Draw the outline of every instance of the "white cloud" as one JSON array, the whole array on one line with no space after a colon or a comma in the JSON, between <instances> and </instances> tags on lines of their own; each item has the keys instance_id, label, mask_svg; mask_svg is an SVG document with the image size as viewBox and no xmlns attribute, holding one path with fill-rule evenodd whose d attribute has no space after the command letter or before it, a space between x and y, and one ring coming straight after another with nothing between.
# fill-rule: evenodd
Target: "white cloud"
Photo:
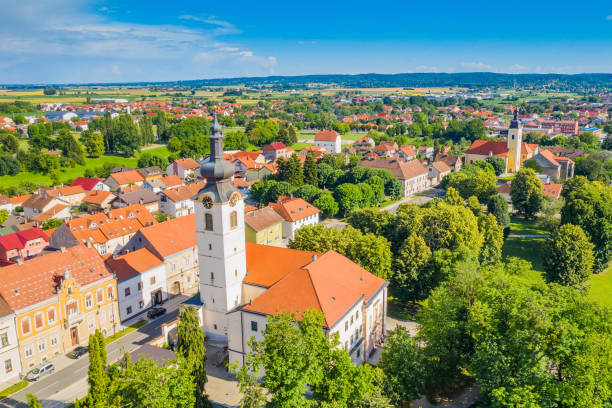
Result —
<instances>
[{"instance_id":1,"label":"white cloud","mask_svg":"<svg viewBox=\"0 0 612 408\"><path fill-rule=\"evenodd\" d=\"M519 64L515 64L511 66L510 67L510 72L513 73L517 73L524 72L527 68L524 66Z\"/></svg>"},{"instance_id":2,"label":"white cloud","mask_svg":"<svg viewBox=\"0 0 612 408\"><path fill-rule=\"evenodd\" d=\"M612 20L612 13L611 15L609 15L605 18L608 20Z\"/></svg>"},{"instance_id":3,"label":"white cloud","mask_svg":"<svg viewBox=\"0 0 612 408\"><path fill-rule=\"evenodd\" d=\"M317 43L317 41L313 40L301 40L296 42L298 43L296 44L301 45L313 45Z\"/></svg>"},{"instance_id":4,"label":"white cloud","mask_svg":"<svg viewBox=\"0 0 612 408\"><path fill-rule=\"evenodd\" d=\"M421 73L439 73L440 71L438 67L434 66L429 66L421 65L416 67L415 66L414 72Z\"/></svg>"},{"instance_id":5,"label":"white cloud","mask_svg":"<svg viewBox=\"0 0 612 408\"><path fill-rule=\"evenodd\" d=\"M465 68L477 70L488 70L492 69L492 66L484 63L482 62L461 62L460 65Z\"/></svg>"},{"instance_id":6,"label":"white cloud","mask_svg":"<svg viewBox=\"0 0 612 408\"><path fill-rule=\"evenodd\" d=\"M4 10L3 23L0 27L0 52L8 53L23 67L29 61L29 73L19 72L18 65L0 64L0 78L7 82L59 82L114 81L189 79L218 76L235 76L248 74L263 75L273 72L276 61L275 57L262 56L235 43L221 40L221 36L237 35L242 32L231 23L213 16L201 17L186 15L179 17L184 23L188 20L204 23L200 25L176 24L157 25L110 21L107 7L98 8L94 13L83 0L57 0L52 5L45 2L21 2ZM47 61L57 60L57 73L49 66L43 69L34 62L43 58Z\"/></svg>"}]
</instances>

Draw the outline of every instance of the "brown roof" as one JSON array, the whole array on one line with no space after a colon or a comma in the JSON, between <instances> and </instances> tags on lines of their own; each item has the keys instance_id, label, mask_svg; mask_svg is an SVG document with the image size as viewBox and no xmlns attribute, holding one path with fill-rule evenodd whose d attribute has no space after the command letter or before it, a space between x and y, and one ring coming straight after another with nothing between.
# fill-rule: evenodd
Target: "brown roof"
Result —
<instances>
[{"instance_id":1,"label":"brown roof","mask_svg":"<svg viewBox=\"0 0 612 408\"><path fill-rule=\"evenodd\" d=\"M163 265L163 261L152 253L147 248L142 248L118 257L113 257L106 260L106 264L111 271L115 273L118 282L121 282L139 274L143 273L157 266Z\"/></svg>"},{"instance_id":2,"label":"brown roof","mask_svg":"<svg viewBox=\"0 0 612 408\"><path fill-rule=\"evenodd\" d=\"M174 161L184 169L196 169L200 167L200 165L194 159L190 158L181 158L183 159L178 159Z\"/></svg>"},{"instance_id":3,"label":"brown roof","mask_svg":"<svg viewBox=\"0 0 612 408\"><path fill-rule=\"evenodd\" d=\"M546 149L541 151L540 150L540 155L544 158L550 163L555 166L559 166L559 164L557 160L558 159L553 153Z\"/></svg>"},{"instance_id":4,"label":"brown roof","mask_svg":"<svg viewBox=\"0 0 612 408\"><path fill-rule=\"evenodd\" d=\"M432 163L432 167L433 167L441 173L448 172L452 171L451 170L450 168L445 162L441 161L435 161Z\"/></svg>"},{"instance_id":5,"label":"brown roof","mask_svg":"<svg viewBox=\"0 0 612 408\"><path fill-rule=\"evenodd\" d=\"M22 265L14 264L0 269L0 294L13 310L21 309L35 304L56 296L57 282L64 278L67 270L81 287L112 276L104 264L102 259L95 249L79 245L65 250L65 252L58 251L39 256L26 261Z\"/></svg>"},{"instance_id":6,"label":"brown roof","mask_svg":"<svg viewBox=\"0 0 612 408\"><path fill-rule=\"evenodd\" d=\"M149 242L151 247L159 256L163 258L190 248L197 246L195 226L195 214L191 214L173 219L144 228L139 233Z\"/></svg>"},{"instance_id":7,"label":"brown roof","mask_svg":"<svg viewBox=\"0 0 612 408\"><path fill-rule=\"evenodd\" d=\"M427 173L427 170L419 160L411 160L406 162L398 159L394 159L374 158L376 159L366 158L359 161L359 166L373 168L384 169L388 170L398 179L403 180L410 179L417 176L422 175Z\"/></svg>"},{"instance_id":8,"label":"brown roof","mask_svg":"<svg viewBox=\"0 0 612 408\"><path fill-rule=\"evenodd\" d=\"M171 176L166 176L159 179L161 183L162 183L168 188L182 185L185 183L178 176L174 175L169 175Z\"/></svg>"},{"instance_id":9,"label":"brown roof","mask_svg":"<svg viewBox=\"0 0 612 408\"><path fill-rule=\"evenodd\" d=\"M156 194L149 190L142 189L137 191L133 191L119 195L119 199L125 203L129 205L137 204L142 202L143 204L147 204L157 202L158 198Z\"/></svg>"},{"instance_id":10,"label":"brown roof","mask_svg":"<svg viewBox=\"0 0 612 408\"><path fill-rule=\"evenodd\" d=\"M76 185L74 186L69 186L61 188L48 188L44 190L49 196L67 196L79 194L86 193L86 190L80 185Z\"/></svg>"},{"instance_id":11,"label":"brown roof","mask_svg":"<svg viewBox=\"0 0 612 408\"><path fill-rule=\"evenodd\" d=\"M466 152L466 154L484 155L486 156L490 155L497 156L506 156L508 153L507 141L490 141L478 139L474 141L470 147Z\"/></svg>"},{"instance_id":12,"label":"brown roof","mask_svg":"<svg viewBox=\"0 0 612 408\"><path fill-rule=\"evenodd\" d=\"M143 177L138 171L134 170L130 170L128 171L124 171L110 174L109 178L112 178L117 184L122 185L126 185L131 183L135 183L144 181Z\"/></svg>"},{"instance_id":13,"label":"brown roof","mask_svg":"<svg viewBox=\"0 0 612 408\"><path fill-rule=\"evenodd\" d=\"M510 194L511 186L511 181L509 181L504 184L500 186L497 188L497 192L501 194Z\"/></svg>"},{"instance_id":14,"label":"brown roof","mask_svg":"<svg viewBox=\"0 0 612 408\"><path fill-rule=\"evenodd\" d=\"M270 203L270 206L281 216L287 221L293 222L318 213L321 211L318 208L300 198L281 199L276 203Z\"/></svg>"},{"instance_id":15,"label":"brown roof","mask_svg":"<svg viewBox=\"0 0 612 408\"><path fill-rule=\"evenodd\" d=\"M554 199L558 199L560 196L562 188L562 184L554 183L543 183L542 186L543 186L542 193L546 196L550 197Z\"/></svg>"},{"instance_id":16,"label":"brown roof","mask_svg":"<svg viewBox=\"0 0 612 408\"><path fill-rule=\"evenodd\" d=\"M314 140L317 141L321 141L336 142L337 138L339 135L336 131L330 130L322 130L315 135Z\"/></svg>"},{"instance_id":17,"label":"brown roof","mask_svg":"<svg viewBox=\"0 0 612 408\"><path fill-rule=\"evenodd\" d=\"M55 199L57 198L44 193L35 193L28 198L24 203L23 201L23 207L35 208L36 209L41 210Z\"/></svg>"},{"instance_id":18,"label":"brown roof","mask_svg":"<svg viewBox=\"0 0 612 408\"><path fill-rule=\"evenodd\" d=\"M51 218L53 218L59 213L65 209L68 208L68 205L58 203L46 211L39 214L35 217L32 219L35 221L43 222Z\"/></svg>"},{"instance_id":19,"label":"brown roof","mask_svg":"<svg viewBox=\"0 0 612 408\"><path fill-rule=\"evenodd\" d=\"M160 194L166 195L171 201L176 202L192 199L199 191L202 188L206 185L205 181L201 182L195 183L189 185L176 187L163 190Z\"/></svg>"},{"instance_id":20,"label":"brown roof","mask_svg":"<svg viewBox=\"0 0 612 408\"><path fill-rule=\"evenodd\" d=\"M270 315L285 312L295 313L298 318L308 309L314 309L323 312L325 316L325 326L331 327L354 305L361 299L366 301L375 294L386 284L384 280L375 276L350 260L334 251L329 251L313 259L311 255L310 262L300 268L288 270L285 276L249 304L245 306L243 310ZM247 269L249 269L248 254L247 256ZM284 251L288 249L278 248Z\"/></svg>"},{"instance_id":21,"label":"brown roof","mask_svg":"<svg viewBox=\"0 0 612 408\"><path fill-rule=\"evenodd\" d=\"M283 218L271 207L265 207L258 210L252 211L245 214L245 223L257 232L282 222Z\"/></svg>"}]
</instances>

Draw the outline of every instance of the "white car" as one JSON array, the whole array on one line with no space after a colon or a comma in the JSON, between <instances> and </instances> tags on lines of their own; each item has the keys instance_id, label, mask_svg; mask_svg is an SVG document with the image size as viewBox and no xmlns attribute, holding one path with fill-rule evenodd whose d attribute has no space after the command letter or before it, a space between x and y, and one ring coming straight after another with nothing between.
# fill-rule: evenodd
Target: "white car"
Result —
<instances>
[{"instance_id":1,"label":"white car","mask_svg":"<svg viewBox=\"0 0 612 408\"><path fill-rule=\"evenodd\" d=\"M36 381L42 377L43 376L52 373L54 370L54 365L51 363L42 363L27 374L25 378L29 381Z\"/></svg>"}]
</instances>

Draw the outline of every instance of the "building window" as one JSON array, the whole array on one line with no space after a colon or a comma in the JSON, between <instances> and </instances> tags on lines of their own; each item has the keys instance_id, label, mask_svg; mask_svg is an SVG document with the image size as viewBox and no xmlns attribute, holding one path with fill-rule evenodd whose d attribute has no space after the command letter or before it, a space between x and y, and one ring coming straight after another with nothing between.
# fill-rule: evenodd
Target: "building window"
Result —
<instances>
[{"instance_id":1,"label":"building window","mask_svg":"<svg viewBox=\"0 0 612 408\"><path fill-rule=\"evenodd\" d=\"M140 300L139 303L139 307L141 310L144 306L144 301Z\"/></svg>"},{"instance_id":2,"label":"building window","mask_svg":"<svg viewBox=\"0 0 612 408\"><path fill-rule=\"evenodd\" d=\"M235 269L235 277L237 277L237 269Z\"/></svg>"},{"instance_id":3,"label":"building window","mask_svg":"<svg viewBox=\"0 0 612 408\"><path fill-rule=\"evenodd\" d=\"M93 329L95 326L95 324L94 319L89 319L88 322L88 327L89 329Z\"/></svg>"},{"instance_id":4,"label":"building window","mask_svg":"<svg viewBox=\"0 0 612 408\"><path fill-rule=\"evenodd\" d=\"M138 290L141 291L143 287L143 283L142 282L138 282Z\"/></svg>"},{"instance_id":5,"label":"building window","mask_svg":"<svg viewBox=\"0 0 612 408\"><path fill-rule=\"evenodd\" d=\"M40 342L39 340L38 346L39 352L43 352L46 351L46 340L41 340Z\"/></svg>"},{"instance_id":6,"label":"building window","mask_svg":"<svg viewBox=\"0 0 612 408\"><path fill-rule=\"evenodd\" d=\"M209 243L209 250L212 250L212 244Z\"/></svg>"},{"instance_id":7,"label":"building window","mask_svg":"<svg viewBox=\"0 0 612 408\"><path fill-rule=\"evenodd\" d=\"M205 216L205 230L209 231L213 231L213 219L212 214L208 213L206 213Z\"/></svg>"},{"instance_id":8,"label":"building window","mask_svg":"<svg viewBox=\"0 0 612 408\"><path fill-rule=\"evenodd\" d=\"M53 347L57 346L59 341L58 340L58 335L56 334L52 336L50 342L51 346Z\"/></svg>"},{"instance_id":9,"label":"building window","mask_svg":"<svg viewBox=\"0 0 612 408\"><path fill-rule=\"evenodd\" d=\"M24 353L26 357L27 358L31 358L33 354L33 349L31 345L28 345L24 347Z\"/></svg>"},{"instance_id":10,"label":"building window","mask_svg":"<svg viewBox=\"0 0 612 408\"><path fill-rule=\"evenodd\" d=\"M12 360L11 359L7 359L6 361L5 359L5 373L9 373L13 371L12 362Z\"/></svg>"},{"instance_id":11,"label":"building window","mask_svg":"<svg viewBox=\"0 0 612 408\"><path fill-rule=\"evenodd\" d=\"M213 329L216 330L217 330L217 324L213 324Z\"/></svg>"},{"instance_id":12,"label":"building window","mask_svg":"<svg viewBox=\"0 0 612 408\"><path fill-rule=\"evenodd\" d=\"M22 333L24 335L25 335L29 334L31 330L29 318L25 318L21 321Z\"/></svg>"},{"instance_id":13,"label":"building window","mask_svg":"<svg viewBox=\"0 0 612 408\"><path fill-rule=\"evenodd\" d=\"M214 274L212 271L210 274L210 280L213 281L214 281Z\"/></svg>"},{"instance_id":14,"label":"building window","mask_svg":"<svg viewBox=\"0 0 612 408\"><path fill-rule=\"evenodd\" d=\"M127 298L128 295L129 297L131 293L131 289L130 287L126 287L124 290L124 294Z\"/></svg>"},{"instance_id":15,"label":"building window","mask_svg":"<svg viewBox=\"0 0 612 408\"><path fill-rule=\"evenodd\" d=\"M238 227L237 213L236 211L232 211L230 214L230 228L234 229Z\"/></svg>"},{"instance_id":16,"label":"building window","mask_svg":"<svg viewBox=\"0 0 612 408\"><path fill-rule=\"evenodd\" d=\"M55 323L56 321L56 313L55 308L49 308L47 312L48 322L50 325Z\"/></svg>"},{"instance_id":17,"label":"building window","mask_svg":"<svg viewBox=\"0 0 612 408\"><path fill-rule=\"evenodd\" d=\"M86 297L86 302L85 300L86 305L86 309L91 309L93 306L93 296L90 294L89 293Z\"/></svg>"},{"instance_id":18,"label":"building window","mask_svg":"<svg viewBox=\"0 0 612 408\"><path fill-rule=\"evenodd\" d=\"M1 347L5 347L8 346L9 343L8 338L8 334L6 333L1 333L0 336L0 341Z\"/></svg>"},{"instance_id":19,"label":"building window","mask_svg":"<svg viewBox=\"0 0 612 408\"><path fill-rule=\"evenodd\" d=\"M38 330L42 328L43 328L44 324L43 313L41 312L35 314L35 328Z\"/></svg>"},{"instance_id":20,"label":"building window","mask_svg":"<svg viewBox=\"0 0 612 408\"><path fill-rule=\"evenodd\" d=\"M132 312L132 307L130 306L129 305L126 309L126 313L129 314L133 313Z\"/></svg>"},{"instance_id":21,"label":"building window","mask_svg":"<svg viewBox=\"0 0 612 408\"><path fill-rule=\"evenodd\" d=\"M99 304L103 302L104 300L103 289L98 289L97 292L97 301Z\"/></svg>"},{"instance_id":22,"label":"building window","mask_svg":"<svg viewBox=\"0 0 612 408\"><path fill-rule=\"evenodd\" d=\"M112 300L114 297L114 293L112 285L107 288L107 298L108 300Z\"/></svg>"},{"instance_id":23,"label":"building window","mask_svg":"<svg viewBox=\"0 0 612 408\"><path fill-rule=\"evenodd\" d=\"M258 323L255 321L251 321L251 330L255 332L259 331L258 330Z\"/></svg>"},{"instance_id":24,"label":"building window","mask_svg":"<svg viewBox=\"0 0 612 408\"><path fill-rule=\"evenodd\" d=\"M155 275L154 277L153 275L150 279L150 283L151 285L155 285L156 281Z\"/></svg>"},{"instance_id":25,"label":"building window","mask_svg":"<svg viewBox=\"0 0 612 408\"><path fill-rule=\"evenodd\" d=\"M69 317L78 313L78 306L76 301L69 302L71 303L66 304L66 315Z\"/></svg>"},{"instance_id":26,"label":"building window","mask_svg":"<svg viewBox=\"0 0 612 408\"><path fill-rule=\"evenodd\" d=\"M348 331L348 321L349 320L345 321L345 331Z\"/></svg>"}]
</instances>

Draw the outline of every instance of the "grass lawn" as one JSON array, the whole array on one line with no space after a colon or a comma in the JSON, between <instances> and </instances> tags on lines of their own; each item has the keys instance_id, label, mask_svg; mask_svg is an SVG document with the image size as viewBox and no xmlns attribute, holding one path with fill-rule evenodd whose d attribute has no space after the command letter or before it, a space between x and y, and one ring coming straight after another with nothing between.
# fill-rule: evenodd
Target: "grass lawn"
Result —
<instances>
[{"instance_id":1,"label":"grass lawn","mask_svg":"<svg viewBox=\"0 0 612 408\"><path fill-rule=\"evenodd\" d=\"M297 142L289 146L295 150L295 151L299 151L308 146L312 146L314 144L310 143Z\"/></svg>"},{"instance_id":2,"label":"grass lawn","mask_svg":"<svg viewBox=\"0 0 612 408\"><path fill-rule=\"evenodd\" d=\"M146 324L147 324L147 320L143 319L132 325L118 332L117 333L106 338L106 344L107 344L111 343L132 332L135 331Z\"/></svg>"},{"instance_id":3,"label":"grass lawn","mask_svg":"<svg viewBox=\"0 0 612 408\"><path fill-rule=\"evenodd\" d=\"M532 263L533 268L538 271L543 272L543 266L541 258L541 248L545 240L544 238L507 238L504 243L502 248L502 252L504 259L508 257L516 257L524 259Z\"/></svg>"},{"instance_id":4,"label":"grass lawn","mask_svg":"<svg viewBox=\"0 0 612 408\"><path fill-rule=\"evenodd\" d=\"M11 395L16 392L20 391L28 386L28 382L24 380L13 385L8 387L0 392L0 400L1 400Z\"/></svg>"},{"instance_id":5,"label":"grass lawn","mask_svg":"<svg viewBox=\"0 0 612 408\"><path fill-rule=\"evenodd\" d=\"M390 295L388 298L388 315L391 317L402 320L415 320L415 316L421 308L421 305L408 302L409 303L402 303L397 299Z\"/></svg>"},{"instance_id":6,"label":"grass lawn","mask_svg":"<svg viewBox=\"0 0 612 408\"><path fill-rule=\"evenodd\" d=\"M122 156L110 155L105 155L98 158L86 158L84 165L78 165L73 168L66 168L60 169L60 181L63 183L77 177L83 176L86 168L91 168L100 167L107 163L110 163L119 166L130 167L135 168L137 165L138 157L145 152L166 157L170 154L165 146L163 146L136 153L135 157L131 158L126 158ZM14 186L26 181L47 186L51 184L51 179L49 175L45 174L29 172L22 172L15 176L0 176L0 185L5 186Z\"/></svg>"},{"instance_id":7,"label":"grass lawn","mask_svg":"<svg viewBox=\"0 0 612 408\"><path fill-rule=\"evenodd\" d=\"M511 217L510 230L510 234L527 235L533 235L548 234L550 232L540 227L537 220L526 220L522 218L515 217Z\"/></svg>"},{"instance_id":8,"label":"grass lawn","mask_svg":"<svg viewBox=\"0 0 612 408\"><path fill-rule=\"evenodd\" d=\"M590 299L610 308L612 308L612 265L607 270L601 273L592 275L589 281L590 285L588 296Z\"/></svg>"}]
</instances>

